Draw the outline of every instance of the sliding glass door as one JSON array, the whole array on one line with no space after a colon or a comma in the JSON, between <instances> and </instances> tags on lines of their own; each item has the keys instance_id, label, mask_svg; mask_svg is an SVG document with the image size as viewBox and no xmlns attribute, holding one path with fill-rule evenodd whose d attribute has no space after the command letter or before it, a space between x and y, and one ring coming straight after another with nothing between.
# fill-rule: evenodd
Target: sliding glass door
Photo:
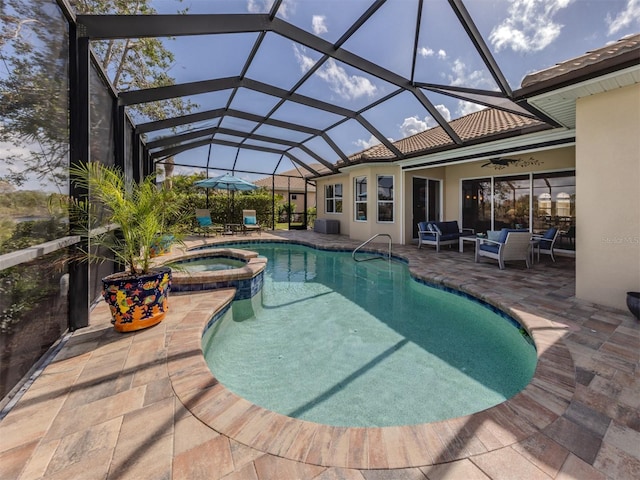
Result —
<instances>
[{"instance_id":1,"label":"sliding glass door","mask_svg":"<svg viewBox=\"0 0 640 480\"><path fill-rule=\"evenodd\" d=\"M529 229L530 205L530 175L517 175L519 176L499 177L494 177L494 200L493 204L494 214L494 230L499 230L502 228L525 229Z\"/></svg>"},{"instance_id":2,"label":"sliding glass door","mask_svg":"<svg viewBox=\"0 0 640 480\"><path fill-rule=\"evenodd\" d=\"M558 228L561 233L557 244L558 248L575 250L575 193L576 187L575 176L574 172L552 172L554 173L533 174L533 233L541 233L552 227Z\"/></svg>"},{"instance_id":3,"label":"sliding glass door","mask_svg":"<svg viewBox=\"0 0 640 480\"><path fill-rule=\"evenodd\" d=\"M541 233L554 226L560 230L558 248L575 249L575 171L563 171L563 172L535 173L507 176L500 176L463 180L461 186L462 224L463 228L473 228L477 233L504 228L518 228L527 229L535 233Z\"/></svg>"},{"instance_id":4,"label":"sliding glass door","mask_svg":"<svg viewBox=\"0 0 640 480\"><path fill-rule=\"evenodd\" d=\"M491 178L480 178L482 179L466 180L462 182L462 224L463 228L471 228L478 232L485 232L492 229L491 218Z\"/></svg>"},{"instance_id":5,"label":"sliding glass door","mask_svg":"<svg viewBox=\"0 0 640 480\"><path fill-rule=\"evenodd\" d=\"M413 239L417 238L417 223L423 221L439 221L441 217L441 189L440 180L413 177Z\"/></svg>"}]
</instances>

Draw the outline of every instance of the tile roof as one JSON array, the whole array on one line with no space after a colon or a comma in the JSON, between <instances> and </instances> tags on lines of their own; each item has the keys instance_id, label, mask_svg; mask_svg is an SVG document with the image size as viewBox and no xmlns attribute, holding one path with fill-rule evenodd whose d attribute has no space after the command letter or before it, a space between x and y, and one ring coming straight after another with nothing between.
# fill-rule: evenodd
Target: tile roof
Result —
<instances>
[{"instance_id":1,"label":"tile roof","mask_svg":"<svg viewBox=\"0 0 640 480\"><path fill-rule=\"evenodd\" d=\"M537 129L548 128L545 123L535 119L496 109L488 108L467 115L451 121L450 125L463 141L468 142L481 139L488 140L493 136L534 128ZM440 150L447 147L455 147L454 143L442 128L438 126L394 142L395 146L405 155L409 157L428 153L432 150ZM359 163L370 161L397 160L392 152L380 144L348 157L352 163ZM343 166L344 162L338 164Z\"/></svg>"},{"instance_id":2,"label":"tile roof","mask_svg":"<svg viewBox=\"0 0 640 480\"><path fill-rule=\"evenodd\" d=\"M635 62L640 64L640 33L627 36L609 45L596 49L578 57L558 63L554 66L544 70L527 75L522 81L521 88L527 88L545 82L552 80L557 80L559 77L572 75L577 76L579 72L606 61L623 61L623 56L631 56L631 61L635 56Z\"/></svg>"},{"instance_id":3,"label":"tile roof","mask_svg":"<svg viewBox=\"0 0 640 480\"><path fill-rule=\"evenodd\" d=\"M272 184L272 176L265 177L252 182L261 187L265 187L270 190L275 182L275 190L287 190L288 187L291 192L304 192L305 190L303 177L300 176L301 173L305 175L309 178L313 175L301 167L300 170L294 169L282 172L275 175ZM307 191L311 192L315 191L315 186L310 184L307 187ZM321 164L313 164L309 166L317 171Z\"/></svg>"},{"instance_id":4,"label":"tile roof","mask_svg":"<svg viewBox=\"0 0 640 480\"><path fill-rule=\"evenodd\" d=\"M618 70L627 66L640 63L640 33L625 37L616 42L573 59L562 62L548 69L528 75L522 82L521 94L529 90L536 90L539 84L543 88L558 87L562 82L569 83L574 82L583 75L600 75L610 70ZM465 144L476 143L551 128L551 126L539 120L494 108L487 108L454 120L449 124ZM393 143L407 158L457 147L441 126L430 129L394 142ZM396 156L381 143L368 149L349 156L349 162L355 164L369 162L380 162L397 160ZM337 166L345 166L348 162L338 161Z\"/></svg>"}]
</instances>

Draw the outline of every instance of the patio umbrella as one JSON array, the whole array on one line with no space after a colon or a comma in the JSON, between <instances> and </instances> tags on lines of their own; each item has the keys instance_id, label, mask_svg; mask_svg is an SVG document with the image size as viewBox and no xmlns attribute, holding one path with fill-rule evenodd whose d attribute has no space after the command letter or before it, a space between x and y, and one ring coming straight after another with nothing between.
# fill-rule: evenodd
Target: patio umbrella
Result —
<instances>
[{"instance_id":1,"label":"patio umbrella","mask_svg":"<svg viewBox=\"0 0 640 480\"><path fill-rule=\"evenodd\" d=\"M224 174L224 175L203 180L198 181L193 184L196 186L206 188L211 188L232 191L250 191L258 188L256 185L229 174Z\"/></svg>"},{"instance_id":2,"label":"patio umbrella","mask_svg":"<svg viewBox=\"0 0 640 480\"><path fill-rule=\"evenodd\" d=\"M250 191L259 188L255 185L242 179L229 174L225 174L220 176L198 181L194 183L195 186L205 188L211 188L221 190L227 190L228 192L243 191ZM207 196L207 209L208 207L208 194Z\"/></svg>"}]
</instances>

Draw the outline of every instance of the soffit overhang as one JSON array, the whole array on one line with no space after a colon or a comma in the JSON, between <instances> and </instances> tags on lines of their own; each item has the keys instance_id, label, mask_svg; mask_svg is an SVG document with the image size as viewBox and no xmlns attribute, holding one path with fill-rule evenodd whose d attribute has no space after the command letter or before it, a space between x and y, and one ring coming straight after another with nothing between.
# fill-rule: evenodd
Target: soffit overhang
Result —
<instances>
[{"instance_id":1,"label":"soffit overhang","mask_svg":"<svg viewBox=\"0 0 640 480\"><path fill-rule=\"evenodd\" d=\"M444 151L421 156L410 159L394 162L405 170L411 170L473 162L504 156L530 153L575 145L575 131L571 129L558 128L551 130L547 130L509 138L486 142L481 144Z\"/></svg>"},{"instance_id":2,"label":"soffit overhang","mask_svg":"<svg viewBox=\"0 0 640 480\"><path fill-rule=\"evenodd\" d=\"M576 103L577 99L614 90L628 86L640 83L640 64L623 70L561 88L528 98L527 102L563 126L572 129L576 128Z\"/></svg>"}]
</instances>

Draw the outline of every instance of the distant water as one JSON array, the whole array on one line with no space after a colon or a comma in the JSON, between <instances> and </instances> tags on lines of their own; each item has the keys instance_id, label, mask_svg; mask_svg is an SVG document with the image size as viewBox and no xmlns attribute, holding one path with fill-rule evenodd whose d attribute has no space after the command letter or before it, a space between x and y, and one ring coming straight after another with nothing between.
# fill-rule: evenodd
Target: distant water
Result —
<instances>
[{"instance_id":1,"label":"distant water","mask_svg":"<svg viewBox=\"0 0 640 480\"><path fill-rule=\"evenodd\" d=\"M32 215L34 216L27 216L13 217L13 219L16 223L20 223L30 221L45 221L49 220L54 217L48 216L38 216Z\"/></svg>"}]
</instances>

